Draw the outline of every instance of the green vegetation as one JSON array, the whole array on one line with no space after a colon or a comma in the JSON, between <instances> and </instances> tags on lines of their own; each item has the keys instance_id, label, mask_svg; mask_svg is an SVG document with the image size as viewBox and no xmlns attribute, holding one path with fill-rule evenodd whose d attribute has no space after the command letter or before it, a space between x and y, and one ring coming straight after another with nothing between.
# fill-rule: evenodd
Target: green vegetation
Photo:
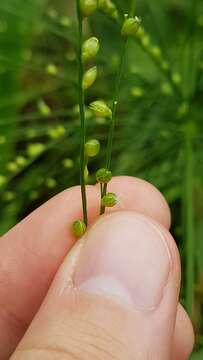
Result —
<instances>
[{"instance_id":1,"label":"green vegetation","mask_svg":"<svg viewBox=\"0 0 203 360\"><path fill-rule=\"evenodd\" d=\"M83 28L84 40L91 39L91 56L86 52L87 46L83 50L81 66L86 68L85 62L90 61L91 72L82 87L82 72L80 76L81 87L86 99L81 98L88 138L83 136L82 161L82 173L80 165L81 159L78 152L81 131L78 101L78 66L77 62L78 28L75 0L7 0L0 3L0 203L0 230L2 234L31 211L57 193L70 186L78 184L81 176L86 183L95 183L97 170L102 168L102 173L97 174L102 181L102 189L107 186L103 177L111 177L110 168L114 175L127 175L141 177L151 182L163 192L171 207L173 216L173 232L181 252L183 273L181 299L194 321L197 337L196 353L194 359L202 359L203 335L203 131L202 113L203 71L203 3L197 0L136 0L131 6L131 0L115 0L110 10L106 8L103 1L99 1L100 7L89 19L84 20ZM142 18L142 24L135 36L126 43L120 36L122 13L135 13ZM100 151L97 157L90 157L86 173L85 142L96 138L100 144ZM112 132L109 135L108 158L106 152L109 121L116 113L116 120L113 130L114 144L112 149ZM122 68L122 76L118 78L116 97L112 99L115 90L115 77L120 63ZM77 222L76 233L83 232L85 227ZM88 147L89 154L93 152L92 147ZM104 101L95 104L99 98ZM117 112L112 107L112 100Z\"/></svg>"}]
</instances>

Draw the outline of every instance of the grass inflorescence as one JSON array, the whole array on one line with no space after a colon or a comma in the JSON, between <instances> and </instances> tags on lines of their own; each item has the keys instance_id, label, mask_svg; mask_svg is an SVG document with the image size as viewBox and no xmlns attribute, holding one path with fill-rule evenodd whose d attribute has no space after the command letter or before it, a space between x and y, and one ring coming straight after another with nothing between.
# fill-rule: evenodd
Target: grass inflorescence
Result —
<instances>
[{"instance_id":1,"label":"grass inflorescence","mask_svg":"<svg viewBox=\"0 0 203 360\"><path fill-rule=\"evenodd\" d=\"M67 187L74 186L81 175L84 180L83 194L87 184L100 183L101 193L100 206L102 213L106 206L119 200L119 194L111 194L102 200L104 194L111 191L108 185L113 175L128 175L140 177L151 182L163 192L172 210L173 220L172 231L180 249L183 268L181 300L193 318L197 335L197 350L202 347L203 323L202 319L203 295L203 249L202 245L203 229L202 215L203 211L203 152L202 147L203 135L202 110L203 72L203 6L201 2L171 1L142 2L121 0L105 1L92 2L91 14L82 19L82 65L84 74L88 72L83 82L85 129L85 139L82 147L82 167L79 151L81 143L81 118L78 103L78 22L75 17L75 0L56 2L38 1L8 0L0 4L0 197L1 204L0 229L2 234L38 206ZM141 16L142 22L135 36L131 36L124 52L124 63L118 72L124 40L121 34L125 13L129 13L129 18L134 18L135 12ZM81 214L81 220L76 223L77 236L82 236L87 229ZM118 96L114 96L119 73L121 77ZM114 99L118 100L114 117Z\"/></svg>"},{"instance_id":2,"label":"grass inflorescence","mask_svg":"<svg viewBox=\"0 0 203 360\"><path fill-rule=\"evenodd\" d=\"M88 224L87 199L86 192L86 180L89 174L88 167L88 158L97 156L100 149L100 145L99 141L94 139L86 142L86 129L85 106L85 91L89 89L94 83L97 77L97 66L89 68L85 73L83 66L85 62L93 60L99 51L100 44L99 40L95 37L88 39L83 42L83 23L84 19L88 18L98 10L102 11L109 16L118 19L118 12L115 5L111 1L83 0L77 0L78 35L78 93L80 112L81 134L80 175L81 192L82 196L83 220L76 221L73 225L73 231L76 236L84 234L78 231L78 222L83 223L85 230ZM141 20L137 17L131 17L127 14L123 14L123 23L120 29L121 45L121 49L118 67L116 74L114 94L111 108L102 100L95 100L90 104L90 108L97 117L108 118L109 124L109 133L107 139L106 161L105 168L99 169L96 175L96 179L100 184L101 194L100 215L104 214L106 207L114 207L117 203L118 195L111 193L107 193L108 182L112 179L111 165L113 146L114 135L117 116L117 109L119 98L119 93L128 38L135 37L140 26Z\"/></svg>"}]
</instances>

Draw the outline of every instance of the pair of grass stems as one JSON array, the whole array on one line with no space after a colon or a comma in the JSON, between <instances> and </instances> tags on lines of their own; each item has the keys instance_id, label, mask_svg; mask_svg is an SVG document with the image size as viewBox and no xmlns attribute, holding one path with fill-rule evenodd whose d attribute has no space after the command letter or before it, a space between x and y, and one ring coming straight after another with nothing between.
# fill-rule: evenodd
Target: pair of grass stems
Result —
<instances>
[{"instance_id":1,"label":"pair of grass stems","mask_svg":"<svg viewBox=\"0 0 203 360\"><path fill-rule=\"evenodd\" d=\"M194 263L194 224L193 201L192 191L193 189L193 141L188 131L186 131L185 140L185 157L186 163L185 184L184 207L186 209L185 214L186 223L185 227L186 231L186 256L187 260L186 279L186 306L189 314L192 315L193 309L194 283L195 276ZM77 0L78 32L78 77L79 99L80 112L81 130L80 170L80 179L82 199L83 215L83 224L81 233L81 222L79 225L79 233L76 235L82 235L88 224L87 202L86 185L85 175L86 159L85 151L86 135L85 103L85 96L82 85L84 72L82 57L83 31L83 19L80 6L80 0ZM125 57L126 48L128 37L122 38L122 44L119 65L115 82L115 90L112 107L112 117L110 122L107 147L106 164L106 169L111 169L111 164L113 144L117 113L117 109L119 96L119 91L122 75L123 65ZM101 184L101 198L105 196L107 192L107 183L105 184ZM133 17L135 9L135 2L132 0L130 13ZM101 205L100 214L105 213L105 206ZM182 95L178 91L178 96L182 99Z\"/></svg>"},{"instance_id":2,"label":"pair of grass stems","mask_svg":"<svg viewBox=\"0 0 203 360\"><path fill-rule=\"evenodd\" d=\"M77 0L78 33L78 86L80 114L81 130L80 139L81 137L80 162L80 180L82 200L83 216L83 223L79 220L75 222L75 234L80 237L84 232L88 224L87 198L86 189L85 169L87 164L85 151L86 141L86 129L85 106L85 95L83 85L84 74L85 74L82 56L83 36L83 23L84 19L81 10L81 0ZM119 63L115 83L115 90L112 105L112 115L110 120L107 149L105 169L110 172L111 166L113 143L117 113L117 109L119 97L119 89L120 87L124 62L128 37L135 34L139 27L140 21L137 17L133 18L129 18L126 14L122 29L122 43ZM105 206L102 201L107 194L107 183L101 183L101 201L100 213L101 215L105 213Z\"/></svg>"}]
</instances>

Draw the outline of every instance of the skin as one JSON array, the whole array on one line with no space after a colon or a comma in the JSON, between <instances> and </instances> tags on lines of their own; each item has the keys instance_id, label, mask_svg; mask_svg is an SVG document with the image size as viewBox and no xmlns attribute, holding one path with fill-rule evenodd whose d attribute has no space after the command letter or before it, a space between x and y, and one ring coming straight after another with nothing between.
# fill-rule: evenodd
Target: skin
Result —
<instances>
[{"instance_id":1,"label":"skin","mask_svg":"<svg viewBox=\"0 0 203 360\"><path fill-rule=\"evenodd\" d=\"M97 220L99 208L99 188L95 186L88 187L88 197L90 221L90 229L87 233L94 239L85 245L83 240L76 242L71 232L71 226L74 220L81 217L81 207L80 188L76 187L67 190L50 200L17 225L1 238L0 247L0 359L5 360L9 358L16 360L33 359L89 359L100 359L104 360L117 359L130 359L183 360L188 359L194 345L194 337L191 323L185 311L178 302L180 281L180 264L178 251L175 242L169 233L171 218L169 208L165 200L158 190L145 181L128 177L117 177L112 180L108 190L117 193L120 200L118 205L109 211L114 214L108 214ZM97 258L97 249L101 243L96 239L109 237L113 244L114 230L124 221L139 222L140 216L144 219L147 228L149 223L156 227L165 240L170 253L171 262L166 289L159 303L154 311L143 311L125 303L118 303L117 299L83 291L76 285L78 267L83 266L85 272L88 265L83 254L88 251L89 257ZM122 248L121 253L129 258L129 247L118 243ZM125 234L127 241L131 230L125 226L121 229ZM116 263L118 254L115 250L109 260ZM155 254L155 263L161 264L162 259ZM132 278L132 273L127 274L127 279ZM108 252L108 241L106 245Z\"/></svg>"}]
</instances>

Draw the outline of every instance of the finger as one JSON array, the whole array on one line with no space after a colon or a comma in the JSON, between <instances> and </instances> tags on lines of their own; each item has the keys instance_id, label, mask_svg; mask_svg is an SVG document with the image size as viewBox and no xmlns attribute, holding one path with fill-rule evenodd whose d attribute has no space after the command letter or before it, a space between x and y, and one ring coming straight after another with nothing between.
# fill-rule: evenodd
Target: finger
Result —
<instances>
[{"instance_id":1,"label":"finger","mask_svg":"<svg viewBox=\"0 0 203 360\"><path fill-rule=\"evenodd\" d=\"M179 304L178 309L176 320L176 324L175 328L174 339L173 354L172 359L175 360L187 360L192 352L194 345L194 332L191 321L183 307Z\"/></svg>"},{"instance_id":2,"label":"finger","mask_svg":"<svg viewBox=\"0 0 203 360\"><path fill-rule=\"evenodd\" d=\"M0 353L0 358L7 358L16 346L39 307L59 266L75 241L70 230L72 222L81 216L81 198L79 186L65 191L52 199L34 212L1 238L0 245L0 339L1 346ZM128 177L120 177L112 180L109 189L116 192L119 196L123 208L139 211L154 218L165 226L169 226L170 220L170 214L166 202L161 194L151 185L144 181ZM90 221L92 222L99 212L99 203L100 195L97 187L87 187Z\"/></svg>"},{"instance_id":3,"label":"finger","mask_svg":"<svg viewBox=\"0 0 203 360\"><path fill-rule=\"evenodd\" d=\"M16 352L11 359L15 360L34 359L79 359L87 360L100 359L104 360L117 359L146 359L167 360L171 359L173 336L178 303L180 276L180 266L179 257L175 243L167 230L151 219L137 213L125 211L103 217L97 221L82 240L74 248L61 267L43 304Z\"/></svg>"},{"instance_id":4,"label":"finger","mask_svg":"<svg viewBox=\"0 0 203 360\"><path fill-rule=\"evenodd\" d=\"M118 209L115 206L115 210L126 210L124 209L130 210L137 211L152 218L161 224L169 230L171 223L171 215L169 207L165 199L158 189L148 182L137 178L130 177L124 176L126 177L115 177L109 185L107 190L117 193L120 200L119 204Z\"/></svg>"}]
</instances>

